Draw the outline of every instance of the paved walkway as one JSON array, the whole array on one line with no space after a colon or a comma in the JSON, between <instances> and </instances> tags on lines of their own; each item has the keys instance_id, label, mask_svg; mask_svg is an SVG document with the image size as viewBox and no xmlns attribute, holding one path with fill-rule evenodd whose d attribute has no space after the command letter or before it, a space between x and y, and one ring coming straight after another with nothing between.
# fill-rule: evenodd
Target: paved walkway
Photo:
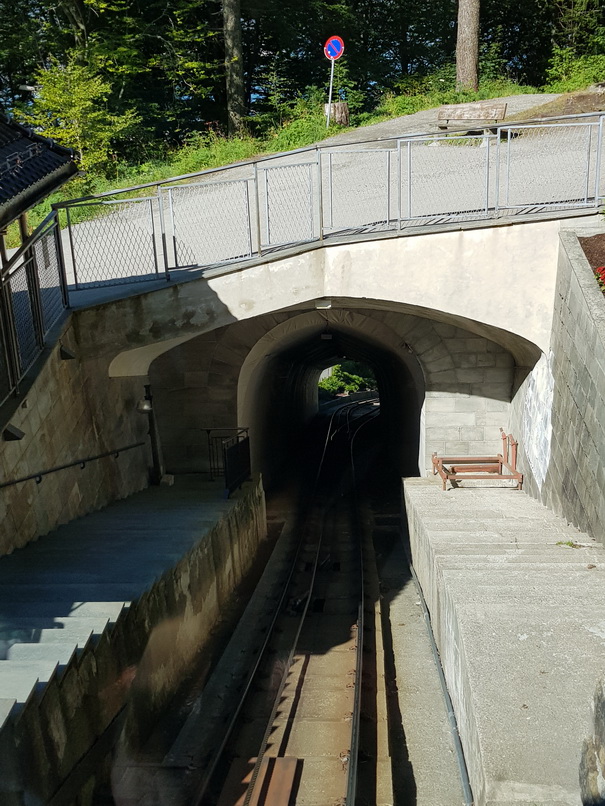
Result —
<instances>
[{"instance_id":1,"label":"paved walkway","mask_svg":"<svg viewBox=\"0 0 605 806\"><path fill-rule=\"evenodd\" d=\"M590 712L596 683L603 670L605 635L605 553L601 545L572 527L524 493L507 488L462 488L444 492L434 479L408 479L404 484L413 561L426 597L462 739L476 806L510 806L521 803L537 806L580 806L579 772L582 744L592 731Z\"/></svg>"},{"instance_id":2,"label":"paved walkway","mask_svg":"<svg viewBox=\"0 0 605 806\"><path fill-rule=\"evenodd\" d=\"M439 107L437 107L354 129L321 141L318 145L339 145L349 143L353 144L370 140L383 140L405 135L438 132L437 117ZM546 104L559 97L559 94L530 94L526 95L516 95L494 99L492 103L507 103L507 117L519 115L542 104Z\"/></svg>"},{"instance_id":3,"label":"paved walkway","mask_svg":"<svg viewBox=\"0 0 605 806\"><path fill-rule=\"evenodd\" d=\"M181 559L234 503L222 497L222 484L199 481L200 477L177 477L175 485L150 488L59 528L54 532L0 560L0 728L15 705L26 701L37 683L47 682L57 666L63 666L91 640L95 640L129 603L148 590L156 579Z\"/></svg>"}]
</instances>

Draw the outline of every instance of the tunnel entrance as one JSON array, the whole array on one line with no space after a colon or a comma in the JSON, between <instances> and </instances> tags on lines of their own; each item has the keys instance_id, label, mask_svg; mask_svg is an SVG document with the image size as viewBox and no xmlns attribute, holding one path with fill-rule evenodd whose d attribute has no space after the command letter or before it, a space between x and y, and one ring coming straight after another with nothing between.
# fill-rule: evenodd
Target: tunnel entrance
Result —
<instances>
[{"instance_id":1,"label":"tunnel entrance","mask_svg":"<svg viewBox=\"0 0 605 806\"><path fill-rule=\"evenodd\" d=\"M349 359L369 366L374 374L380 400L382 451L399 475L422 475L431 470L431 454L492 455L500 450L500 427L508 427L510 401L526 368L517 366L507 335L475 325L475 331L459 324L379 306L378 302L343 300L330 302L331 308L318 310L316 303L238 321L187 340L155 358L148 368L167 473L209 473L208 428L227 432L249 428L253 472L262 472L264 484L269 488L297 461L296 444L305 441L304 430L319 412L318 380L325 369Z\"/></svg>"},{"instance_id":2,"label":"tunnel entrance","mask_svg":"<svg viewBox=\"0 0 605 806\"><path fill-rule=\"evenodd\" d=\"M351 392L377 398L380 403L380 427L377 432L382 454L401 475L418 475L419 468L420 417L424 391L421 372L417 371L415 379L408 363L392 349L370 336L357 332L341 323L325 322L321 319L306 327L298 327L282 350L274 350L258 362L245 390L242 415L250 425L254 465L262 472L266 487L270 489L295 465L315 431L311 423L339 404L340 388L344 399L349 399ZM367 367L369 384L350 382L355 373L339 368L343 383L333 383L334 395L318 384L326 368L347 366L347 361L350 369Z\"/></svg>"}]
</instances>

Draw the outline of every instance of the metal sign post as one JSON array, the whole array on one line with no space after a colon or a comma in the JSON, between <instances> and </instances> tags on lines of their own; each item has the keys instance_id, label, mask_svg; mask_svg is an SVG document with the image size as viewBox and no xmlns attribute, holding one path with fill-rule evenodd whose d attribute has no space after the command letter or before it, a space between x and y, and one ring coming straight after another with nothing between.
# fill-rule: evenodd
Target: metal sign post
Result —
<instances>
[{"instance_id":1,"label":"metal sign post","mask_svg":"<svg viewBox=\"0 0 605 806\"><path fill-rule=\"evenodd\" d=\"M330 122L334 72L334 62L344 54L344 42L340 36L331 36L326 42L324 46L324 54L331 62L331 68L328 105L327 118L327 128L329 128Z\"/></svg>"}]
</instances>

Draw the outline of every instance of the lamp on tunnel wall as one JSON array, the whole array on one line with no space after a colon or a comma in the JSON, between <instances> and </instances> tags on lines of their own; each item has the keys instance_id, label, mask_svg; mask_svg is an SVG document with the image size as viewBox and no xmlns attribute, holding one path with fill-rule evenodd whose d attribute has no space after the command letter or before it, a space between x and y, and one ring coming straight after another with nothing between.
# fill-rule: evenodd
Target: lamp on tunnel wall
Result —
<instances>
[{"instance_id":1,"label":"lamp on tunnel wall","mask_svg":"<svg viewBox=\"0 0 605 806\"><path fill-rule=\"evenodd\" d=\"M161 450L161 446L155 413L153 405L153 398L150 384L144 386L146 396L137 402L137 411L148 416L149 434L151 446L152 460L152 466L150 474L150 483L156 485L160 484L164 475L163 459Z\"/></svg>"}]
</instances>

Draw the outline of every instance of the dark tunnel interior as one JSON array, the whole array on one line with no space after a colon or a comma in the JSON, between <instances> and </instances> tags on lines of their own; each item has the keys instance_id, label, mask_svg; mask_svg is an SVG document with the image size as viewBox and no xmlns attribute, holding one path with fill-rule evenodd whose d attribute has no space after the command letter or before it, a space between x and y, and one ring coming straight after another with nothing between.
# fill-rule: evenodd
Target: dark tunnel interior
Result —
<instances>
[{"instance_id":1,"label":"dark tunnel interior","mask_svg":"<svg viewBox=\"0 0 605 806\"><path fill-rule=\"evenodd\" d=\"M310 333L306 332L302 338L282 351L268 356L254 383L256 397L251 427L254 438L253 463L262 472L266 487L270 488L296 464L299 453L310 447L308 441L314 432L310 427L318 411L318 380L322 370L346 359L362 362L373 370L377 381L381 409L379 435L380 453L400 475L418 475L420 416L423 401L422 376L418 366L415 374L409 364L416 361L411 355L409 363L384 346L339 327L332 326Z\"/></svg>"}]
</instances>

